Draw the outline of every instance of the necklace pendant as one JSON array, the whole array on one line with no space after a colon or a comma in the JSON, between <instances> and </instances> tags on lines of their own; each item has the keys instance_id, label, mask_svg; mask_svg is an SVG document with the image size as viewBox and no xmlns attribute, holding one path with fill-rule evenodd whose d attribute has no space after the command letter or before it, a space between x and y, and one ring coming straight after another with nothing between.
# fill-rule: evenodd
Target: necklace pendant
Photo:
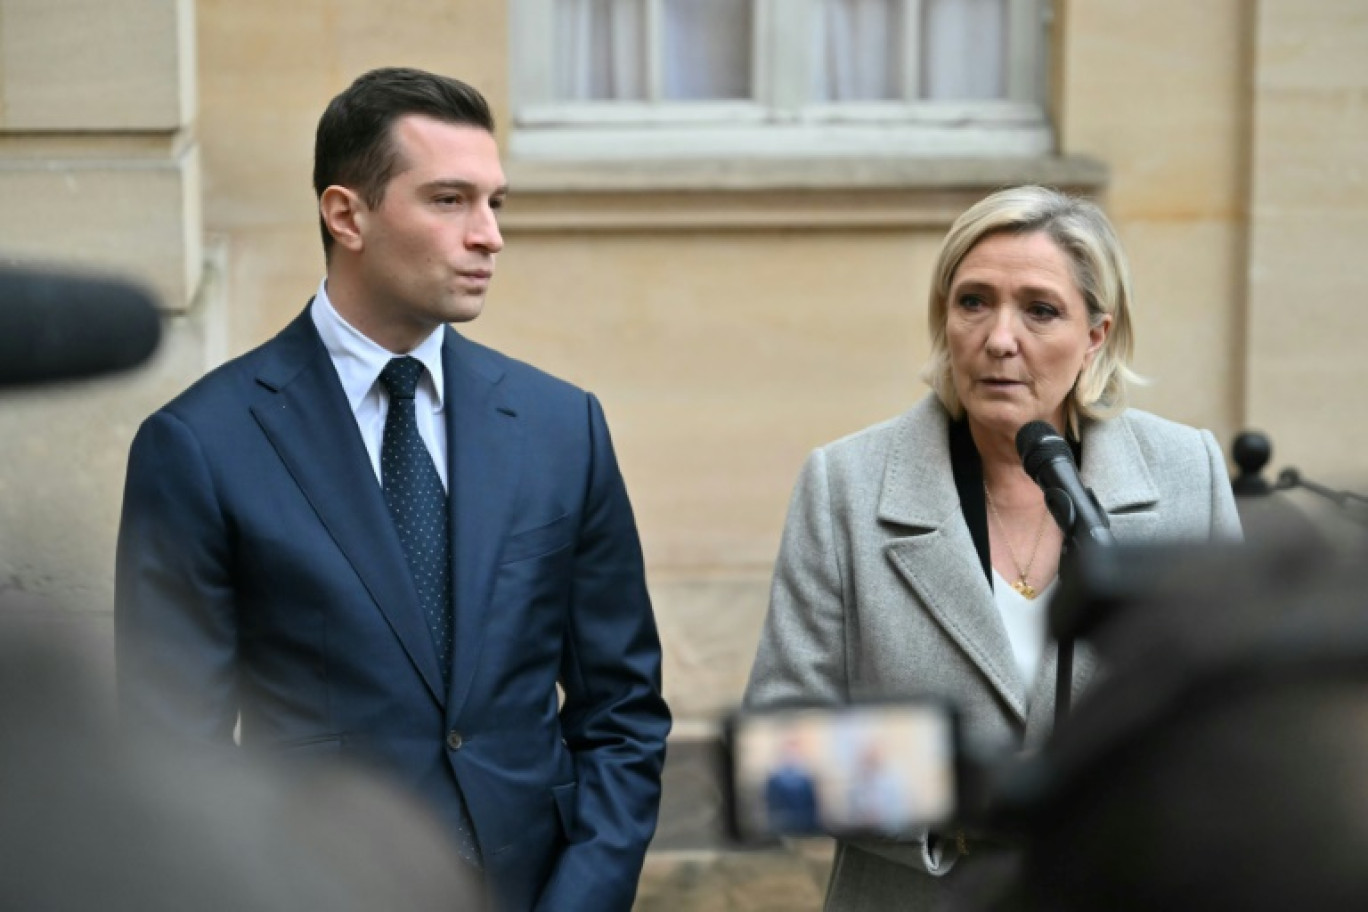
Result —
<instances>
[{"instance_id":1,"label":"necklace pendant","mask_svg":"<svg viewBox=\"0 0 1368 912\"><path fill-rule=\"evenodd\" d=\"M1011 583L1011 587L1021 595L1028 600L1034 600L1038 594L1037 590L1027 582L1026 578L1023 576L1018 578L1015 582Z\"/></svg>"}]
</instances>

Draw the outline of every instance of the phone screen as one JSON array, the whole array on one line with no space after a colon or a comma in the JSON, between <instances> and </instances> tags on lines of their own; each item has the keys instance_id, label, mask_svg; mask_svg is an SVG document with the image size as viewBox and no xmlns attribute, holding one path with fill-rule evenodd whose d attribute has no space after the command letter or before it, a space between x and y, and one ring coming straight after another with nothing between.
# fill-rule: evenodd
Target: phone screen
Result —
<instances>
[{"instance_id":1,"label":"phone screen","mask_svg":"<svg viewBox=\"0 0 1368 912\"><path fill-rule=\"evenodd\" d=\"M922 701L739 712L729 720L732 829L743 840L763 840L786 835L816 835L895 837L910 836L947 821L956 810L955 721L952 711L944 704Z\"/></svg>"}]
</instances>

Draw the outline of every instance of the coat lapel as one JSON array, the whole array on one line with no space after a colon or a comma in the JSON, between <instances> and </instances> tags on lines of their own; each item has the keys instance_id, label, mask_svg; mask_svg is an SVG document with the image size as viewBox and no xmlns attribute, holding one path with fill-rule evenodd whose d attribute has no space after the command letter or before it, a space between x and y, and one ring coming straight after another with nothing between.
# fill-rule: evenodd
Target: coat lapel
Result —
<instances>
[{"instance_id":1,"label":"coat lapel","mask_svg":"<svg viewBox=\"0 0 1368 912\"><path fill-rule=\"evenodd\" d=\"M885 471L878 518L891 528L885 551L899 574L916 593L921 604L970 659L1007 706L1026 724L1026 742L1041 741L1052 725L1057 646L1049 644L1038 679L1028 684L1032 692L1028 719L1026 690L1019 678L1011 648L958 501L950 460L948 419L934 397L927 396L902 419ZM1124 543L1151 541L1158 533L1158 490L1134 433L1123 418L1092 423L1085 432L1081 476L1109 516L1115 538ZM1097 662L1087 643L1075 644L1073 691L1076 696L1088 684Z\"/></svg>"},{"instance_id":2,"label":"coat lapel","mask_svg":"<svg viewBox=\"0 0 1368 912\"><path fill-rule=\"evenodd\" d=\"M472 678L479 661L501 547L513 518L513 502L521 467L521 426L501 384L504 370L475 345L448 328L443 351L449 466L449 503L452 534L455 643L448 715L456 718L469 695Z\"/></svg>"},{"instance_id":3,"label":"coat lapel","mask_svg":"<svg viewBox=\"0 0 1368 912\"><path fill-rule=\"evenodd\" d=\"M419 605L416 590L354 417L331 362L306 310L270 344L270 358L259 372L257 381L274 395L251 407L253 414L290 473L347 559L439 703L444 701L436 650Z\"/></svg>"},{"instance_id":4,"label":"coat lapel","mask_svg":"<svg viewBox=\"0 0 1368 912\"><path fill-rule=\"evenodd\" d=\"M1090 423L1084 431L1080 477L1085 486L1091 488L1109 519L1114 537L1123 544L1144 543L1155 540L1159 534L1158 491L1143 452L1128 421L1122 416L1114 419Z\"/></svg>"},{"instance_id":5,"label":"coat lapel","mask_svg":"<svg viewBox=\"0 0 1368 912\"><path fill-rule=\"evenodd\" d=\"M879 518L888 527L891 536L884 549L896 570L916 593L922 606L960 647L1019 720L1025 720L1025 695L1008 639L958 501L951 464L948 419L935 397L927 396L900 420L898 431L886 465L879 506Z\"/></svg>"}]
</instances>

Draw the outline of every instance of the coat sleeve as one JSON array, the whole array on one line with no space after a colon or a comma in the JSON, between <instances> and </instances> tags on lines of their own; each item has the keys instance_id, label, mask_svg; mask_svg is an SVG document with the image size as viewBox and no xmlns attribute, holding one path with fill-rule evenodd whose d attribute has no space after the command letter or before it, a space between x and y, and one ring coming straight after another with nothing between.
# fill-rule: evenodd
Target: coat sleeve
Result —
<instances>
[{"instance_id":1,"label":"coat sleeve","mask_svg":"<svg viewBox=\"0 0 1368 912\"><path fill-rule=\"evenodd\" d=\"M808 457L794 489L775 567L769 606L744 699L747 708L760 709L789 702L840 703L848 702L850 691L846 629L847 577L849 572L842 559L846 552L836 517L844 512L834 501L825 451L817 449ZM945 874L955 861L940 845L932 846L924 834L922 838L904 841L856 840L850 844L887 860L932 875Z\"/></svg>"},{"instance_id":2,"label":"coat sleeve","mask_svg":"<svg viewBox=\"0 0 1368 912\"><path fill-rule=\"evenodd\" d=\"M786 702L845 702L848 698L844 586L834 523L829 480L824 452L818 449L806 461L793 492L772 582L769 605L743 701L748 708L760 708Z\"/></svg>"},{"instance_id":3,"label":"coat sleeve","mask_svg":"<svg viewBox=\"0 0 1368 912\"><path fill-rule=\"evenodd\" d=\"M1202 430L1201 435L1206 450L1211 473L1211 514L1212 518L1210 538L1214 541L1234 542L1242 540L1242 528L1223 454L1213 434L1207 430Z\"/></svg>"},{"instance_id":4,"label":"coat sleeve","mask_svg":"<svg viewBox=\"0 0 1368 912\"><path fill-rule=\"evenodd\" d=\"M231 744L237 717L237 633L225 522L216 500L209 465L189 426L164 410L148 418L137 434L130 451L117 549L115 623L118 691L121 710L126 723L206 741Z\"/></svg>"},{"instance_id":5,"label":"coat sleeve","mask_svg":"<svg viewBox=\"0 0 1368 912\"><path fill-rule=\"evenodd\" d=\"M661 650L644 576L643 559L632 512L599 403L588 395L592 463L582 525L577 539L561 681L566 696L560 714L563 736L575 759L577 782L570 842L561 854L537 904L541 910L629 910L632 904L645 852L655 828L660 796L660 780L671 717L661 694Z\"/></svg>"}]
</instances>

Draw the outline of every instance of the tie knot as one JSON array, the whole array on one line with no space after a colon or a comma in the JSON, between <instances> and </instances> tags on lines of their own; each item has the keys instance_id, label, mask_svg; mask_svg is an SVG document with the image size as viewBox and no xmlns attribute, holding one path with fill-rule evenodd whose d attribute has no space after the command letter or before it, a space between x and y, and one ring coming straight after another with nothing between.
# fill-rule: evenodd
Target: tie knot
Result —
<instances>
[{"instance_id":1,"label":"tie knot","mask_svg":"<svg viewBox=\"0 0 1368 912\"><path fill-rule=\"evenodd\" d=\"M424 370L422 362L410 356L392 358L379 375L379 380L392 398L410 399L414 398L417 384Z\"/></svg>"}]
</instances>

